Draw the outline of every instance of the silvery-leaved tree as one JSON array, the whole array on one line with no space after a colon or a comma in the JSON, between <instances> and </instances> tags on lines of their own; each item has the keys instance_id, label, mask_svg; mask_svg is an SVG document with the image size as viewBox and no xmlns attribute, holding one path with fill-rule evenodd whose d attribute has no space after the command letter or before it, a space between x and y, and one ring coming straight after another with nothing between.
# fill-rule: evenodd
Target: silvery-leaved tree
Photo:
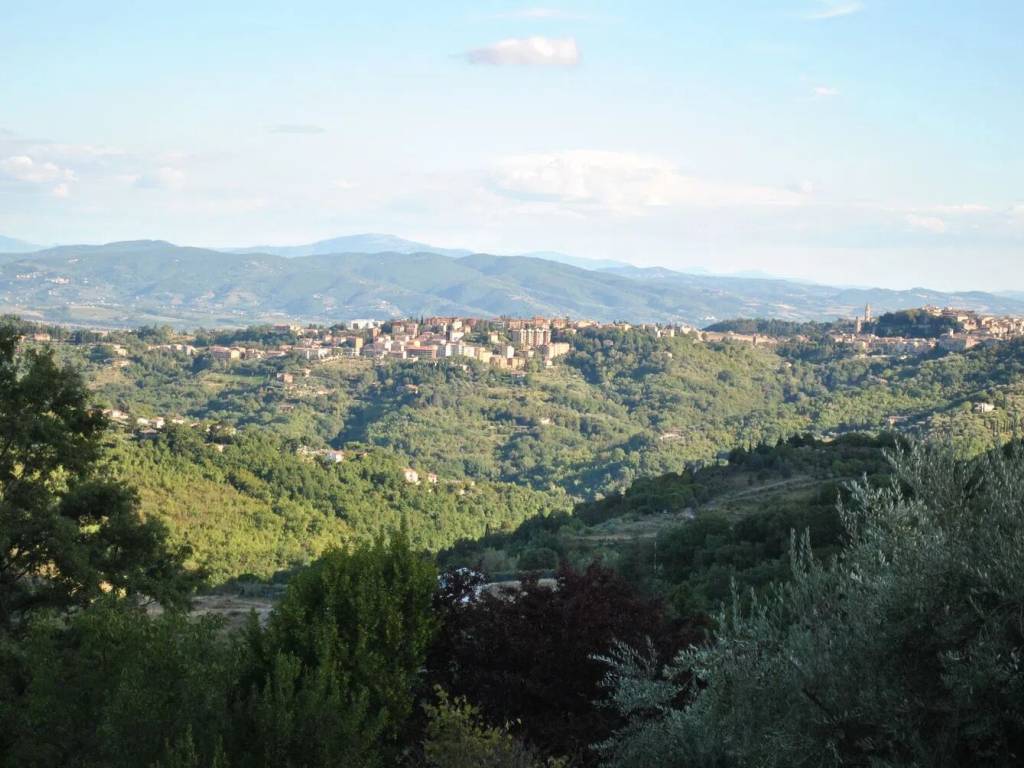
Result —
<instances>
[{"instance_id":1,"label":"silvery-leaved tree","mask_svg":"<svg viewBox=\"0 0 1024 768\"><path fill-rule=\"evenodd\" d=\"M627 725L599 747L607 765L637 768L648 766L1006 766L1024 761L1024 452L1019 445L993 452L973 461L960 461L944 450L920 445L893 455L894 481L882 490L859 485L841 512L849 540L840 555L827 564L814 560L807 537L794 536L793 577L745 609L734 608L722 614L716 643L682 652L668 669L660 669L643 654L623 649L609 658L608 684Z\"/></svg>"}]
</instances>

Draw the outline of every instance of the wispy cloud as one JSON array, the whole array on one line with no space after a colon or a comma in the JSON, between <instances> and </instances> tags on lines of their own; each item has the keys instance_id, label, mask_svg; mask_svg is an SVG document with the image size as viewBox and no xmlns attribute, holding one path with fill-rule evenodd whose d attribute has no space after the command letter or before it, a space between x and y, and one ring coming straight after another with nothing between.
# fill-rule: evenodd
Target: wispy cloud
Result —
<instances>
[{"instance_id":1,"label":"wispy cloud","mask_svg":"<svg viewBox=\"0 0 1024 768\"><path fill-rule=\"evenodd\" d=\"M943 219L937 216L925 216L914 214L908 214L905 219L906 223L911 229L928 232L934 234L942 234L946 232L948 228L947 222Z\"/></svg>"},{"instance_id":2,"label":"wispy cloud","mask_svg":"<svg viewBox=\"0 0 1024 768\"><path fill-rule=\"evenodd\" d=\"M504 158L498 165L492 177L492 188L502 195L520 200L554 204L604 213L635 215L650 209L686 206L695 207L763 206L768 205L801 205L806 199L806 194L790 190L739 183L721 182L685 175L672 162L660 157L610 151L586 150L571 150L552 153L520 155Z\"/></svg>"},{"instance_id":3,"label":"wispy cloud","mask_svg":"<svg viewBox=\"0 0 1024 768\"><path fill-rule=\"evenodd\" d=\"M816 86L811 90L816 97L827 98L838 96L840 92L837 88L826 86Z\"/></svg>"},{"instance_id":4,"label":"wispy cloud","mask_svg":"<svg viewBox=\"0 0 1024 768\"><path fill-rule=\"evenodd\" d=\"M270 128L270 133L281 134L313 135L326 133L326 129L320 126L309 124L280 124Z\"/></svg>"},{"instance_id":5,"label":"wispy cloud","mask_svg":"<svg viewBox=\"0 0 1024 768\"><path fill-rule=\"evenodd\" d=\"M818 5L818 9L807 14L804 17L810 20L823 20L852 15L864 10L865 6L863 2L856 0L819 0Z\"/></svg>"},{"instance_id":6,"label":"wispy cloud","mask_svg":"<svg viewBox=\"0 0 1024 768\"><path fill-rule=\"evenodd\" d=\"M25 182L36 183L47 183L57 181L74 181L75 173L52 162L40 162L27 155L15 155L0 161L0 172L12 179Z\"/></svg>"},{"instance_id":7,"label":"wispy cloud","mask_svg":"<svg viewBox=\"0 0 1024 768\"><path fill-rule=\"evenodd\" d=\"M535 36L526 38L512 38L500 41L488 46L471 50L464 55L470 64L501 66L507 65L571 67L577 65L580 60L580 53L575 38L551 38Z\"/></svg>"}]
</instances>

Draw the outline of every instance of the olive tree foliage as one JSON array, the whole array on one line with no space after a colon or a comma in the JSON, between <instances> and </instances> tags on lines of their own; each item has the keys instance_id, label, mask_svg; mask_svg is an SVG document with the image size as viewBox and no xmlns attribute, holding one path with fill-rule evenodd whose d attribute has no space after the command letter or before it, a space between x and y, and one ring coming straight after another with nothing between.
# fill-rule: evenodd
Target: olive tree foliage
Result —
<instances>
[{"instance_id":1,"label":"olive tree foliage","mask_svg":"<svg viewBox=\"0 0 1024 768\"><path fill-rule=\"evenodd\" d=\"M860 484L840 511L849 541L842 553L826 564L813 558L808 537L794 538L793 577L744 609L734 607L719 616L720 632L714 645L688 648L667 668L659 668L650 655L622 647L606 659L610 664L606 682L627 724L599 747L607 766L638 768L649 766L1003 766L1024 761L1024 451L1017 445L970 462L959 461L943 449L915 446L892 455L894 478L891 486L874 490Z\"/></svg>"}]
</instances>

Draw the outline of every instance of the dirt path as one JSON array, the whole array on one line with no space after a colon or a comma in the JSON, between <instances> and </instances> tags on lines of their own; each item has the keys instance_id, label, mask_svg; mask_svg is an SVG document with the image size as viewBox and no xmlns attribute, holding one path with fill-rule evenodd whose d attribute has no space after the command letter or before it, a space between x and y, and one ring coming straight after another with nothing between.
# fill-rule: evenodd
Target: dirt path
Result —
<instances>
[{"instance_id":1,"label":"dirt path","mask_svg":"<svg viewBox=\"0 0 1024 768\"><path fill-rule=\"evenodd\" d=\"M725 504L750 497L760 495L766 492L784 488L795 490L809 487L819 484L821 480L811 477L802 476L773 482L724 494L711 500L699 509L704 510L713 510Z\"/></svg>"}]
</instances>

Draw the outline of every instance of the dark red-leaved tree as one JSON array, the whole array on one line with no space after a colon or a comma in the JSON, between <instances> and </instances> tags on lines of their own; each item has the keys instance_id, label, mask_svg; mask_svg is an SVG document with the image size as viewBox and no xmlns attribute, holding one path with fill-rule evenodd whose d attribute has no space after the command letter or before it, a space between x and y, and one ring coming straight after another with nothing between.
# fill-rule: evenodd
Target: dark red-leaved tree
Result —
<instances>
[{"instance_id":1,"label":"dark red-leaved tree","mask_svg":"<svg viewBox=\"0 0 1024 768\"><path fill-rule=\"evenodd\" d=\"M606 695L600 684L607 668L592 656L609 652L615 640L641 646L650 638L666 657L685 644L703 640L704 625L668 626L660 602L644 597L614 571L594 563L583 572L565 566L558 572L555 587L543 586L534 578L525 579L520 590L477 594L480 580L468 571L445 573L434 605L443 623L428 662L434 682L478 705L491 723L521 722L520 736L547 754L571 756L578 765L592 762L587 747L609 735L618 723L615 713L598 703Z\"/></svg>"}]
</instances>

